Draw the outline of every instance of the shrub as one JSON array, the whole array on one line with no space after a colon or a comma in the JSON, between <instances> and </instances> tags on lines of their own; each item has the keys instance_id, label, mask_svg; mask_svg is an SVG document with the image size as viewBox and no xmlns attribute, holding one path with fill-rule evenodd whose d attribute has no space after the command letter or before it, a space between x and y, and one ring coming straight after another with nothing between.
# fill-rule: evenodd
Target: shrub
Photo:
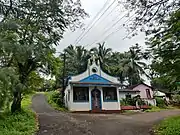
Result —
<instances>
[{"instance_id":1,"label":"shrub","mask_svg":"<svg viewBox=\"0 0 180 135\"><path fill-rule=\"evenodd\" d=\"M120 100L120 104L123 106L129 105L126 100L126 98L125 100L124 98Z\"/></svg>"},{"instance_id":2,"label":"shrub","mask_svg":"<svg viewBox=\"0 0 180 135\"><path fill-rule=\"evenodd\" d=\"M31 111L30 107L31 103L31 99L32 95L27 95L23 98L22 103L22 111L14 114L9 113L11 112L6 112L0 113L0 135L31 135L35 133L37 129L38 124L37 126L36 120L35 113Z\"/></svg>"},{"instance_id":3,"label":"shrub","mask_svg":"<svg viewBox=\"0 0 180 135\"><path fill-rule=\"evenodd\" d=\"M161 108L166 108L166 104L163 98L156 97L156 105Z\"/></svg>"},{"instance_id":4,"label":"shrub","mask_svg":"<svg viewBox=\"0 0 180 135\"><path fill-rule=\"evenodd\" d=\"M136 106L136 102L138 102L138 105L146 105L144 101L138 96L134 96L136 97L123 99L119 102L121 102L121 105L127 105Z\"/></svg>"},{"instance_id":5,"label":"shrub","mask_svg":"<svg viewBox=\"0 0 180 135\"><path fill-rule=\"evenodd\" d=\"M48 102L51 106L57 110L63 111L67 111L67 110L64 105L62 96L61 95L59 91L53 91L49 92L46 92L45 94L47 98Z\"/></svg>"},{"instance_id":6,"label":"shrub","mask_svg":"<svg viewBox=\"0 0 180 135\"><path fill-rule=\"evenodd\" d=\"M180 103L180 95L174 95L173 98L173 104L178 105L179 107Z\"/></svg>"}]
</instances>

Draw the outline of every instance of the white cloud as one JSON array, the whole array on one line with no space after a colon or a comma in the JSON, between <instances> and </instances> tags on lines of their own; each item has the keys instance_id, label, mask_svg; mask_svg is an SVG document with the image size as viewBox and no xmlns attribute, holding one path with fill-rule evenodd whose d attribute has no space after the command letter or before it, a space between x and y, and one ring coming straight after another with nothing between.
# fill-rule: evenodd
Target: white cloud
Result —
<instances>
[{"instance_id":1,"label":"white cloud","mask_svg":"<svg viewBox=\"0 0 180 135\"><path fill-rule=\"evenodd\" d=\"M134 45L134 44L138 43L143 46L145 46L144 43L145 37L143 33L141 33L137 36L136 36L131 39L122 39L127 35L126 30L126 29L122 27L122 24L129 18L124 18L116 25L112 25L121 18L124 14L122 7L117 7L117 3L115 3L108 11L104 16L104 18L101 18L99 23L93 27L79 43L78 45L82 45L89 49L89 48L97 46L96 42L103 42L106 36L113 32L117 30L117 28L121 27L121 29L117 32L112 35L107 39L105 40L107 47L109 47L116 51L118 51L123 52L128 50L130 46ZM99 11L103 6L106 1L107 0L82 0L82 5L86 11L86 12L90 14L90 18L85 20L84 19L85 24L88 24ZM61 51L66 47L71 44L74 45L75 42L83 30L82 29L78 29L74 32L68 31L64 34L64 37L57 48L57 51ZM114 1L113 0L109 0L109 4L110 4ZM108 29L109 29L107 33L103 33ZM108 13L112 11L114 11L110 14ZM106 15L109 14L109 16ZM91 43L95 42L94 43L94 44Z\"/></svg>"}]
</instances>

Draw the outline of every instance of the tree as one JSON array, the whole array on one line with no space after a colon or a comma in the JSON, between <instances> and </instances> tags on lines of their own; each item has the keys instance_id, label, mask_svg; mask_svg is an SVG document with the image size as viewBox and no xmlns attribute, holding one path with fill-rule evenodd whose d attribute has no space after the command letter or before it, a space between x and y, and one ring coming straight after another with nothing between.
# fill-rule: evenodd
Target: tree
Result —
<instances>
[{"instance_id":1,"label":"tree","mask_svg":"<svg viewBox=\"0 0 180 135\"><path fill-rule=\"evenodd\" d=\"M154 28L159 26L164 23L168 16L172 14L175 11L179 9L180 5L180 1L178 0L126 0L122 2L122 3L127 10L128 8L130 15L131 13L131 19L129 19L133 21L127 21L130 22L125 24L130 30L128 36L134 36L137 34L138 30L145 31L148 35L150 31L148 30L154 29Z\"/></svg>"},{"instance_id":2,"label":"tree","mask_svg":"<svg viewBox=\"0 0 180 135\"><path fill-rule=\"evenodd\" d=\"M0 110L4 109L5 105L8 109L12 99L12 92L14 88L18 83L19 79L18 81L18 76L13 69L14 68L9 68L3 67L5 68L0 68Z\"/></svg>"},{"instance_id":3,"label":"tree","mask_svg":"<svg viewBox=\"0 0 180 135\"><path fill-rule=\"evenodd\" d=\"M175 90L177 87L176 82L179 82L180 80L180 69L179 71L180 65L180 55L179 57L180 51L180 46L179 48L180 42L180 10L178 10L172 14L171 17L164 22L163 25L162 25L154 30L152 35L147 43L150 47L152 52L153 59L152 68L155 72L157 74L156 78L162 82L162 80L167 84L169 85L165 87L168 88L172 90Z\"/></svg>"},{"instance_id":4,"label":"tree","mask_svg":"<svg viewBox=\"0 0 180 135\"><path fill-rule=\"evenodd\" d=\"M43 85L45 80L42 76L41 78L40 74L37 72L34 71L30 73L28 77L26 85L29 86L26 88L29 88L25 91L29 92L27 91L31 92L32 90L37 91L38 91L43 88Z\"/></svg>"},{"instance_id":5,"label":"tree","mask_svg":"<svg viewBox=\"0 0 180 135\"><path fill-rule=\"evenodd\" d=\"M71 45L69 46L68 47L64 49L65 57L66 55L66 75L74 75L79 74L83 72L87 69L87 65L89 56L89 52L82 46L77 46L75 47Z\"/></svg>"},{"instance_id":6,"label":"tree","mask_svg":"<svg viewBox=\"0 0 180 135\"><path fill-rule=\"evenodd\" d=\"M124 83L127 79L127 73L128 75L126 68L127 67L123 67L123 63L126 58L127 54L126 56L125 53L116 52L112 52L112 55L110 57L110 62L108 63L109 69L109 71L111 75L119 77L119 80L121 84L125 84Z\"/></svg>"},{"instance_id":7,"label":"tree","mask_svg":"<svg viewBox=\"0 0 180 135\"><path fill-rule=\"evenodd\" d=\"M42 1L38 0L36 1L32 0L26 1L14 1L10 0L8 1L0 0L0 13L2 20L0 23L1 32L0 34L3 40L5 40L8 45L12 47L8 48L5 44L1 43L1 50L3 50L7 56L10 62L7 66L12 66L16 71L18 75L19 83L15 88L13 92L13 102L11 107L11 111L14 112L20 110L21 108L22 93L24 92L24 88L26 85L28 77L32 72L38 70L47 73L49 66L51 62L54 58L53 54L55 53L54 45L56 45L61 39L64 32L67 27L74 28L80 26L80 21L87 15L81 7L80 1L73 2L73 1L50 0Z\"/></svg>"},{"instance_id":8,"label":"tree","mask_svg":"<svg viewBox=\"0 0 180 135\"><path fill-rule=\"evenodd\" d=\"M90 55L95 55L95 56L100 62L101 68L106 71L109 72L108 65L109 59L112 49L110 48L105 48L105 42L101 43L103 44L99 43L98 44L98 48L96 48L96 47L91 49L90 52L94 52Z\"/></svg>"},{"instance_id":9,"label":"tree","mask_svg":"<svg viewBox=\"0 0 180 135\"><path fill-rule=\"evenodd\" d=\"M123 61L123 66L126 70L128 78L129 84L132 85L136 84L142 81L140 74L141 75L146 75L145 69L146 67L146 65L143 61L142 63L143 56L142 58L143 54L144 53L142 53L139 45L137 43L136 46L132 46L129 51L124 54L127 55Z\"/></svg>"}]
</instances>

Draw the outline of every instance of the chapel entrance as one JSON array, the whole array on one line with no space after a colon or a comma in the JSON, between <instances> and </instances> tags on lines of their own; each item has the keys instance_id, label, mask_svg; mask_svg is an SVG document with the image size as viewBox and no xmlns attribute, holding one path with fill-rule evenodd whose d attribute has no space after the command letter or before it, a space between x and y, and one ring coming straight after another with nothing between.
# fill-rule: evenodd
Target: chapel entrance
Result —
<instances>
[{"instance_id":1,"label":"chapel entrance","mask_svg":"<svg viewBox=\"0 0 180 135\"><path fill-rule=\"evenodd\" d=\"M91 91L92 107L92 110L101 110L101 91L98 89L96 88Z\"/></svg>"}]
</instances>

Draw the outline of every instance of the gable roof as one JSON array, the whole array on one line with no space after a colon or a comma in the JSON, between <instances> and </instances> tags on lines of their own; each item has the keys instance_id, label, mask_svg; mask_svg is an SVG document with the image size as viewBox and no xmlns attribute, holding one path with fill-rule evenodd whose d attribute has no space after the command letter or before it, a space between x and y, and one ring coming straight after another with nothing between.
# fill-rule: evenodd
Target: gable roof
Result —
<instances>
[{"instance_id":1,"label":"gable roof","mask_svg":"<svg viewBox=\"0 0 180 135\"><path fill-rule=\"evenodd\" d=\"M112 83L112 82L96 74L92 74L94 75L91 75L79 81L79 82L88 83Z\"/></svg>"},{"instance_id":2,"label":"gable roof","mask_svg":"<svg viewBox=\"0 0 180 135\"><path fill-rule=\"evenodd\" d=\"M138 86L140 85L144 85L152 89L154 88L142 82L141 83L134 85L132 85L126 88L131 89L133 89Z\"/></svg>"}]
</instances>

